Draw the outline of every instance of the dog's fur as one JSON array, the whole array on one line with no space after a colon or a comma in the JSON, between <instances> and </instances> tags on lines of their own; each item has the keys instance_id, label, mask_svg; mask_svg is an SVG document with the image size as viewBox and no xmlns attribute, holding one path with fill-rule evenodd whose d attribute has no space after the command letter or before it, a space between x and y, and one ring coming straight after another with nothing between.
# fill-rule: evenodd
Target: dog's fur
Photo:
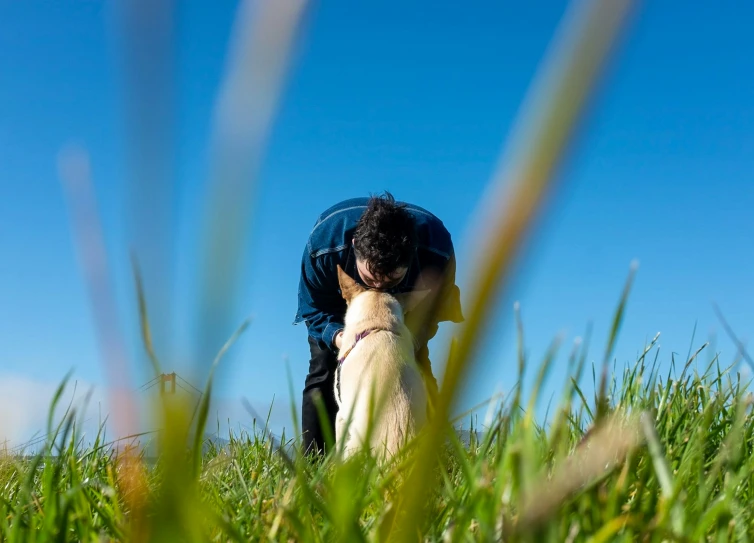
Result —
<instances>
[{"instance_id":1,"label":"dog's fur","mask_svg":"<svg viewBox=\"0 0 754 543\"><path fill-rule=\"evenodd\" d=\"M339 358L348 353L335 384L335 394L339 407L336 419L336 447L343 445L344 457L349 456L364 446L369 437L368 447L380 458L391 457L427 422L428 397L423 377L416 361L413 337L404 322L404 313L416 306L426 295L427 291L393 295L363 288L338 266L338 276L342 294L347 304L341 348ZM374 330L355 344L357 335L368 329Z\"/></svg>"}]
</instances>

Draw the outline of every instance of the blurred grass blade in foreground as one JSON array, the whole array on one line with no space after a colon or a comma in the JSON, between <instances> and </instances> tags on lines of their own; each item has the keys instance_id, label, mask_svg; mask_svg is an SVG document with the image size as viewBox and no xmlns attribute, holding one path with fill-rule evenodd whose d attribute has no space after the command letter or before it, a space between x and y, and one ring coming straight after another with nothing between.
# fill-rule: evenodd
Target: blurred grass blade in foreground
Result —
<instances>
[{"instance_id":1,"label":"blurred grass blade in foreground","mask_svg":"<svg viewBox=\"0 0 754 543\"><path fill-rule=\"evenodd\" d=\"M88 153L83 148L70 146L63 149L59 156L58 166L68 204L73 240L84 280L88 289L94 324L99 344L100 352L110 384L111 412L120 436L134 433L135 414L128 370L128 361L117 310L117 306L107 264L107 253L92 180Z\"/></svg>"},{"instance_id":2,"label":"blurred grass blade in foreground","mask_svg":"<svg viewBox=\"0 0 754 543\"><path fill-rule=\"evenodd\" d=\"M102 227L97 207L88 153L82 148L72 146L63 149L59 155L58 166L68 202L74 242L93 311L93 319L101 356L109 382L110 413L114 420L116 436L129 436L136 433L136 409L129 379L127 354L117 313L117 306L107 264L107 255ZM118 481L122 487L127 506L132 512L132 521L136 537L140 532L146 484L140 462L132 448L126 447L125 452L118 456Z\"/></svg>"},{"instance_id":3,"label":"blurred grass blade in foreground","mask_svg":"<svg viewBox=\"0 0 754 543\"><path fill-rule=\"evenodd\" d=\"M520 509L519 517L513 529L519 533L535 530L551 519L563 503L572 496L586 484L602 476L623 463L627 455L643 443L640 423L647 415L643 413L627 414L620 411L611 416L584 441L579 446L575 454L564 459L561 464L556 466L552 473L543 470L536 482L526 489Z\"/></svg>"},{"instance_id":4,"label":"blurred grass blade in foreground","mask_svg":"<svg viewBox=\"0 0 754 543\"><path fill-rule=\"evenodd\" d=\"M174 254L176 183L176 111L177 107L176 76L177 13L175 0L127 0L116 3L119 63L123 81L123 120L125 131L125 193L124 206L128 247L137 259L143 280L141 287L150 307L152 342L161 359L173 360L171 334L174 324L172 307L174 282L173 277ZM139 369L150 366L142 348L136 348Z\"/></svg>"},{"instance_id":5,"label":"blurred grass blade in foreground","mask_svg":"<svg viewBox=\"0 0 754 543\"><path fill-rule=\"evenodd\" d=\"M217 99L211 145L211 162L200 244L200 263L199 301L196 325L197 348L195 354L196 372L195 379L203 379L216 353L232 333L235 304L241 279L244 252L248 242L257 176L274 116L278 106L297 30L306 7L306 0L261 0L257 2L247 0L240 3L231 46L230 57Z\"/></svg>"},{"instance_id":6,"label":"blurred grass blade in foreground","mask_svg":"<svg viewBox=\"0 0 754 543\"><path fill-rule=\"evenodd\" d=\"M210 409L211 390L220 358L246 327L246 322L231 336L234 305L238 292L243 252L246 244L256 176L280 92L290 50L304 3L299 0L242 2L238 11L228 66L216 106L214 131L211 142L211 166L200 251L199 305L197 309L197 351L189 381L207 381L198 405L193 409L185 399L171 395L161 397L162 428L158 438L160 484L153 490L149 538L161 541L204 541L212 518L202 503L200 478L204 451L204 433ZM143 341L148 345L151 334L149 324L155 320L148 315L149 296L140 296Z\"/></svg>"},{"instance_id":7,"label":"blurred grass blade in foreground","mask_svg":"<svg viewBox=\"0 0 754 543\"><path fill-rule=\"evenodd\" d=\"M483 202L481 217L476 232L486 232L472 260L478 267L469 284L468 307L458 342L451 346L434 419L418 453L418 460L404 488L404 503L395 536L401 541L412 540L424 524L427 493L431 491L436 455L457 390L470 369L486 321L505 284L509 280L513 263L538 212L552 186L553 173L572 136L576 124L607 57L628 17L633 2L626 0L608 2L591 0L572 3L551 46L510 141L508 150Z\"/></svg>"}]
</instances>

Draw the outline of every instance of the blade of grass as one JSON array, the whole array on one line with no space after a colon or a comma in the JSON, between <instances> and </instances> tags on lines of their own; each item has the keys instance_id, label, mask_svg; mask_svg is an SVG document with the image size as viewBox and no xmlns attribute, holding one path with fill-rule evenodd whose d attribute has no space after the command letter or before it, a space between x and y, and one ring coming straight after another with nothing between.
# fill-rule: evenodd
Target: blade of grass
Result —
<instances>
[{"instance_id":1,"label":"blade of grass","mask_svg":"<svg viewBox=\"0 0 754 543\"><path fill-rule=\"evenodd\" d=\"M142 341L147 353L149 359L152 365L152 369L156 379L162 374L162 371L152 343L151 329L148 314L142 278L136 255L133 251L131 254L132 270L134 277L137 297L139 318Z\"/></svg>"},{"instance_id":2,"label":"blade of grass","mask_svg":"<svg viewBox=\"0 0 754 543\"><path fill-rule=\"evenodd\" d=\"M501 182L493 182L494 195L485 200L491 205L489 211L482 214L489 235L479 252L479 270L471 283L470 308L457 345L452 343L433 420L419 453L420 460L407 481L404 501L401 507L404 513L399 519L395 533L396 541L408 541L424 523L426 516L424 493L433 486L430 482L435 464L435 456L455 394L474 355L492 305L507 280L514 257L552 185L551 177L592 87L633 5L630 1L586 2L575 6L566 17L532 95L531 110L525 109L519 126L511 141L512 157L498 179L514 181L510 195L503 196L505 187ZM500 213L499 204L506 201L510 204L504 213Z\"/></svg>"},{"instance_id":3,"label":"blade of grass","mask_svg":"<svg viewBox=\"0 0 754 543\"><path fill-rule=\"evenodd\" d=\"M196 363L206 365L230 331L232 314L242 276L242 253L249 235L257 184L258 172L262 164L266 144L281 98L298 31L308 4L307 0L277 0L273 2L257 2L246 0L239 3L232 32L228 62L223 74L216 100L210 144L210 168L207 181L198 259L199 278L198 307L196 323Z\"/></svg>"},{"instance_id":4,"label":"blade of grass","mask_svg":"<svg viewBox=\"0 0 754 543\"><path fill-rule=\"evenodd\" d=\"M659 483L663 498L668 501L672 500L674 493L674 485L671 473L658 435L656 431L655 426L650 417L642 414L641 421L641 426L650 454L655 473ZM684 519L683 510L679 502L675 502L671 508L671 518L672 528L675 534L679 535L683 533Z\"/></svg>"},{"instance_id":5,"label":"blade of grass","mask_svg":"<svg viewBox=\"0 0 754 543\"><path fill-rule=\"evenodd\" d=\"M198 412L192 452L193 458L193 476L198 477L200 472L202 457L202 445L211 397L213 379L215 371L219 363L226 353L246 330L250 324L251 320L247 318L238 328L222 347L212 362Z\"/></svg>"}]
</instances>

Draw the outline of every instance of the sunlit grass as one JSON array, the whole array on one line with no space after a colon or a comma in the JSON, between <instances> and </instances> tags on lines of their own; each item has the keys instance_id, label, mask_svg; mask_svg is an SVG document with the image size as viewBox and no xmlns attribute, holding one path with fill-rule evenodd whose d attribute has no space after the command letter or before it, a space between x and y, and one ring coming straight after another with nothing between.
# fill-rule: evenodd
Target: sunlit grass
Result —
<instances>
[{"instance_id":1,"label":"sunlit grass","mask_svg":"<svg viewBox=\"0 0 754 543\"><path fill-rule=\"evenodd\" d=\"M429 513L417 530L416 541L589 541L682 540L694 541L747 540L754 535L754 514L750 506L754 490L754 421L751 410L752 398L738 374L722 366L717 357L704 367L693 354L688 364L662 375L651 360L657 348L653 341L638 360L610 378L603 399L587 401L582 389L570 381L550 425L541 427L514 393L498 405L484 427L473 424L466 444L452 434L441 448L424 501ZM384 541L386 526L394 511L400 476L407 468L408 456L382 468L366 453L342 465L332 456L316 463L298 454L291 438L283 443L274 440L264 420L256 419L252 431L229 432L227 447L209 445L203 456L182 436L169 431L164 436L182 444L162 449L169 452L153 468L140 463L146 483L138 496L127 496L130 490L118 473L122 468L115 448L100 434L85 444L78 429L76 411L70 408L59 421L51 418L46 446L35 456L6 455L0 459L0 541L59 541L144 540L133 533L138 520L140 534L149 540L218 541ZM598 402L604 405L603 423L593 426ZM582 345L574 351L574 365L587 356ZM67 383L62 383L56 402L60 401Z\"/></svg>"}]
</instances>

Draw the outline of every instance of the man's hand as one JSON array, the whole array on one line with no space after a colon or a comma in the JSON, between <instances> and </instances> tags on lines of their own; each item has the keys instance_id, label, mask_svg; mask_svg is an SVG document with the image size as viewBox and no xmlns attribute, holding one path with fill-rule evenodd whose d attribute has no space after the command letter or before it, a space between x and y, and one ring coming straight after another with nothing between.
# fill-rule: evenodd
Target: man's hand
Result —
<instances>
[{"instance_id":1,"label":"man's hand","mask_svg":"<svg viewBox=\"0 0 754 543\"><path fill-rule=\"evenodd\" d=\"M342 345L342 340L343 332L341 329L336 335L334 341L335 345L338 350L340 350Z\"/></svg>"}]
</instances>

